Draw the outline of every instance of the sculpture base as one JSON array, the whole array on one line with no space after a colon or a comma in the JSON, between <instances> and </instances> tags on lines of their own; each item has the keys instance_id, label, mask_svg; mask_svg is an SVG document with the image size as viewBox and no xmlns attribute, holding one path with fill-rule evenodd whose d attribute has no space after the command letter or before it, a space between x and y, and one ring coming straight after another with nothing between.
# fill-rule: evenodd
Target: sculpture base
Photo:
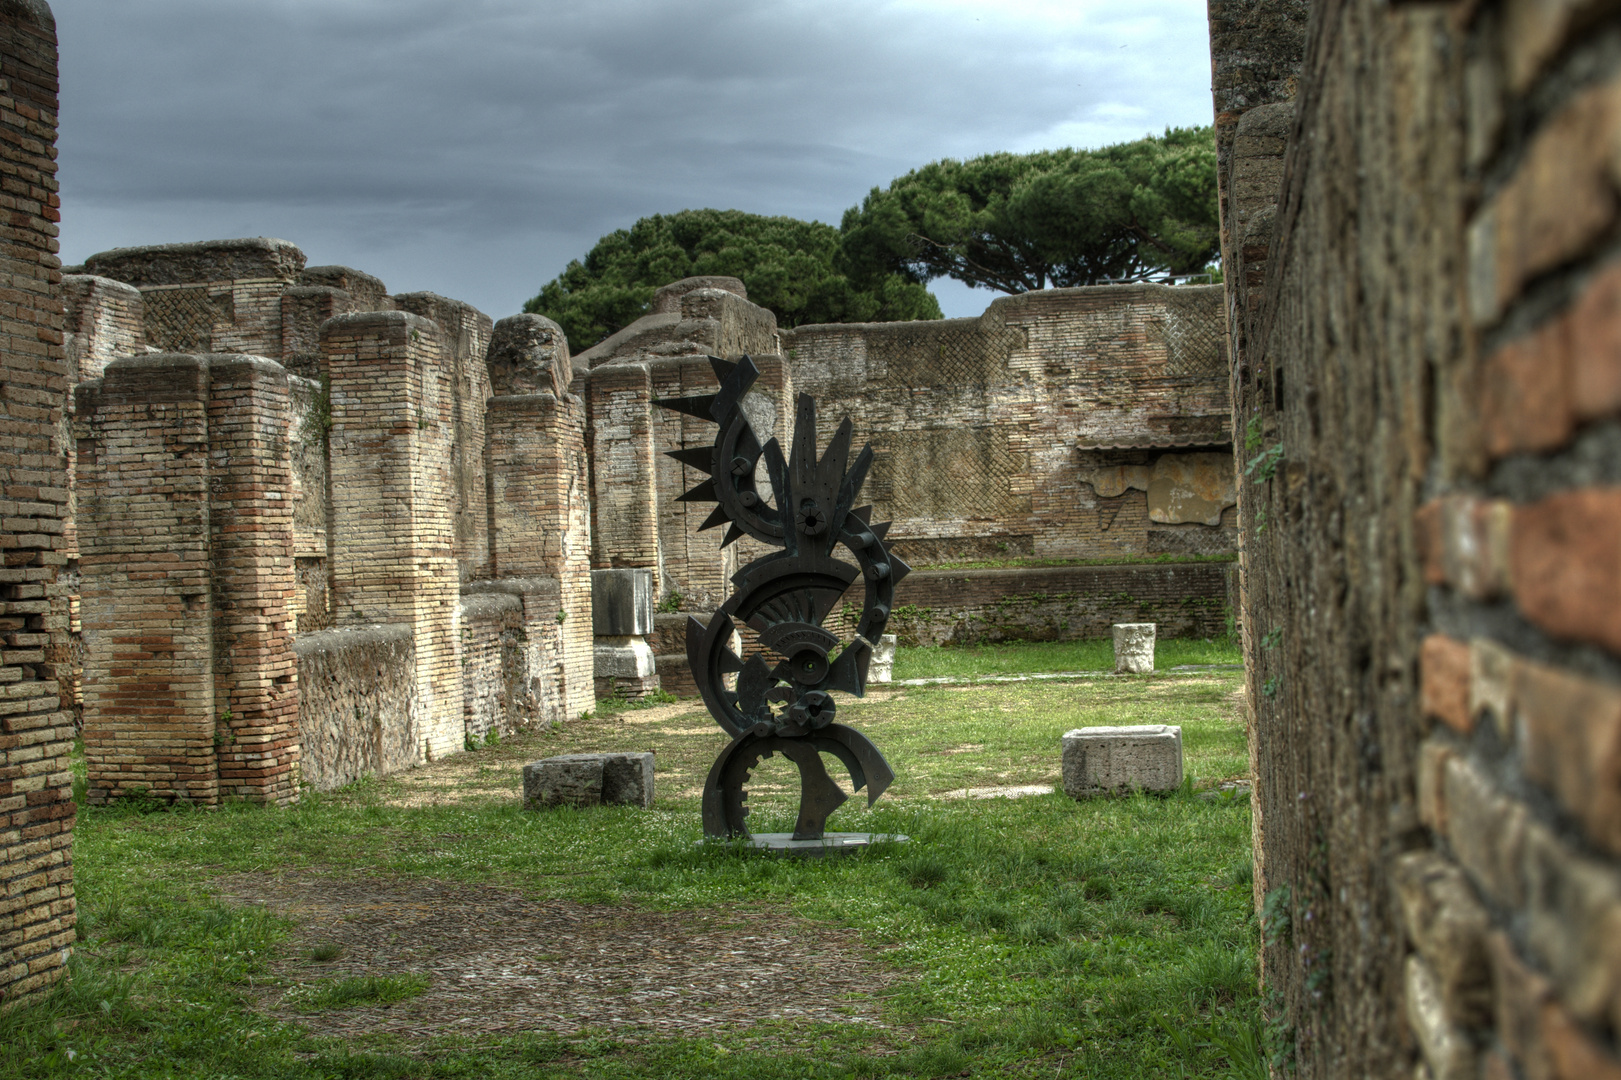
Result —
<instances>
[{"instance_id":1,"label":"sculpture base","mask_svg":"<svg viewBox=\"0 0 1621 1080\"><path fill-rule=\"evenodd\" d=\"M796 840L791 833L756 833L739 844L777 856L816 857L847 854L863 850L876 843L906 843L910 838L903 834L828 832L820 839Z\"/></svg>"}]
</instances>

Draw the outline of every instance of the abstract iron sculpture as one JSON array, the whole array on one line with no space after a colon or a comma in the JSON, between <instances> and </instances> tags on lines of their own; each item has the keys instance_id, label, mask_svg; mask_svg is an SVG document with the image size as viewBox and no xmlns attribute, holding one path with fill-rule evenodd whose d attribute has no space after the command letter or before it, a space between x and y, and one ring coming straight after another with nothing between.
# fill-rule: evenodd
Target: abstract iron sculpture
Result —
<instances>
[{"instance_id":1,"label":"abstract iron sculpture","mask_svg":"<svg viewBox=\"0 0 1621 1080\"><path fill-rule=\"evenodd\" d=\"M721 388L713 395L654 402L720 426L713 446L670 451L669 456L710 476L679 499L718 503L701 530L730 523L722 547L744 536L785 549L751 562L732 576L736 591L705 625L692 617L687 623L687 654L706 707L732 739L711 768L703 792L703 823L706 836L748 838L746 780L760 761L780 752L799 767L801 799L793 839L821 840L828 817L847 797L823 767L820 754L826 751L846 765L856 792L866 786L870 807L895 778L882 754L863 734L835 722L834 690L863 696L874 641L883 633L892 605L894 587L911 569L884 547L889 523L871 524L871 506L853 507L874 456L866 446L846 470L853 426L846 417L824 455L818 456L815 401L798 394L792 452L787 462L775 437L762 447L742 407L760 372L746 355L737 364L709 357ZM853 641L844 644L821 624L858 575L865 578L865 602ZM736 619L756 631L759 644L782 658L773 665L757 654L745 661L730 649ZM763 456L774 499L769 501L755 488L756 465ZM859 564L855 567L832 557L841 543ZM736 673L735 689L728 689L723 677Z\"/></svg>"}]
</instances>

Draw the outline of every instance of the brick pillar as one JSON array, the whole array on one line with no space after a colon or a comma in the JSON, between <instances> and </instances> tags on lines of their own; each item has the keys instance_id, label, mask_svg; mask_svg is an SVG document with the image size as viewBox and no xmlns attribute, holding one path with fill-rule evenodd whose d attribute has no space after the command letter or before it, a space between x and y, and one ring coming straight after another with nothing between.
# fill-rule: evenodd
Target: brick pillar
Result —
<instances>
[{"instance_id":1,"label":"brick pillar","mask_svg":"<svg viewBox=\"0 0 1621 1080\"><path fill-rule=\"evenodd\" d=\"M663 587L658 580L658 514L653 497L654 453L650 419L652 387L647 366L615 363L592 370L586 378L586 399L589 407L593 494L592 561L593 568L654 567L656 592Z\"/></svg>"},{"instance_id":2,"label":"brick pillar","mask_svg":"<svg viewBox=\"0 0 1621 1080\"><path fill-rule=\"evenodd\" d=\"M84 642L84 742L92 804L141 791L156 797L211 803L217 802L215 695L212 665L208 411L208 364L204 357L162 354L113 361L101 381L83 384L77 389L78 501L81 566L81 614Z\"/></svg>"},{"instance_id":3,"label":"brick pillar","mask_svg":"<svg viewBox=\"0 0 1621 1080\"><path fill-rule=\"evenodd\" d=\"M292 647L292 599L294 591L292 475L289 439L291 420L288 374L280 365L260 357L210 357L210 388L208 408L211 564L215 714L221 722L218 755L220 795L256 801L286 803L297 798L299 753L297 670Z\"/></svg>"},{"instance_id":4,"label":"brick pillar","mask_svg":"<svg viewBox=\"0 0 1621 1080\"><path fill-rule=\"evenodd\" d=\"M0 6L0 68L4 68L6 107L0 111L0 163L6 176L6 243L0 251L0 273L6 285L6 303L0 309L0 423L5 431L0 453L0 678L6 691L0 705L0 1009L46 989L59 978L76 934L71 848L74 818L69 761L73 732L71 714L62 710L53 654L65 646L66 620L49 609L59 588L55 577L64 560L61 537L67 490L64 453L58 428L67 376L57 240L58 200L55 176L56 48L54 22L47 4L34 0Z\"/></svg>"},{"instance_id":5,"label":"brick pillar","mask_svg":"<svg viewBox=\"0 0 1621 1080\"><path fill-rule=\"evenodd\" d=\"M490 577L486 480L483 471L484 447L484 407L492 392L485 359L492 332L492 319L469 304L427 292L394 295L393 304L399 309L433 320L440 328L450 395L451 422L450 467L453 535L459 572L463 581Z\"/></svg>"},{"instance_id":6,"label":"brick pillar","mask_svg":"<svg viewBox=\"0 0 1621 1080\"><path fill-rule=\"evenodd\" d=\"M416 699L413 714L423 758L434 759L462 749L464 732L458 615L459 582L453 543L451 455L454 400L439 327L432 321L402 311L341 315L322 326L321 344L331 384L330 472L333 621L337 627L403 623L413 629Z\"/></svg>"},{"instance_id":7,"label":"brick pillar","mask_svg":"<svg viewBox=\"0 0 1621 1080\"><path fill-rule=\"evenodd\" d=\"M491 563L500 578L549 577L557 580L561 588L563 654L563 696L565 715L576 716L593 705L590 535L585 444L585 402L580 396L544 394L491 397L486 414L487 442L486 470L490 484Z\"/></svg>"}]
</instances>

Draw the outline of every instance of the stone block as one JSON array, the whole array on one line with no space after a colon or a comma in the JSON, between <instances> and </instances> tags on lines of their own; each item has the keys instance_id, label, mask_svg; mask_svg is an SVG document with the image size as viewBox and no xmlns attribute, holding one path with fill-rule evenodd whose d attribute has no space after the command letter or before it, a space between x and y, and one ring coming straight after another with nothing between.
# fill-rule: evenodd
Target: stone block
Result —
<instances>
[{"instance_id":1,"label":"stone block","mask_svg":"<svg viewBox=\"0 0 1621 1080\"><path fill-rule=\"evenodd\" d=\"M602 754L574 754L554 757L524 766L524 807L528 809L562 806L586 807L600 805L602 801L604 771Z\"/></svg>"},{"instance_id":2,"label":"stone block","mask_svg":"<svg viewBox=\"0 0 1621 1080\"><path fill-rule=\"evenodd\" d=\"M655 673L654 654L645 640L639 636L596 637L594 644L594 674L598 678L642 679Z\"/></svg>"},{"instance_id":3,"label":"stone block","mask_svg":"<svg viewBox=\"0 0 1621 1080\"><path fill-rule=\"evenodd\" d=\"M1406 962L1405 979L1407 1018L1433 1076L1438 1080L1473 1080L1478 1074L1474 1048L1469 1038L1447 1014L1433 972L1419 956L1409 955Z\"/></svg>"},{"instance_id":4,"label":"stone block","mask_svg":"<svg viewBox=\"0 0 1621 1080\"><path fill-rule=\"evenodd\" d=\"M1154 670L1156 623L1126 623L1113 625L1113 635L1115 666L1115 673L1148 673Z\"/></svg>"},{"instance_id":5,"label":"stone block","mask_svg":"<svg viewBox=\"0 0 1621 1080\"><path fill-rule=\"evenodd\" d=\"M527 810L559 806L631 805L646 809L652 805L654 785L654 755L650 752L575 754L557 756L526 765L523 773L524 805Z\"/></svg>"},{"instance_id":6,"label":"stone block","mask_svg":"<svg viewBox=\"0 0 1621 1080\"><path fill-rule=\"evenodd\" d=\"M1173 725L1132 726L1083 728L1067 732L1062 738L1062 771L1064 791L1075 799L1103 793L1137 790L1170 791L1181 786L1183 779L1181 727Z\"/></svg>"},{"instance_id":7,"label":"stone block","mask_svg":"<svg viewBox=\"0 0 1621 1080\"><path fill-rule=\"evenodd\" d=\"M870 682L879 683L888 683L892 681L893 663L897 646L897 635L881 635L872 655L868 672Z\"/></svg>"},{"instance_id":8,"label":"stone block","mask_svg":"<svg viewBox=\"0 0 1621 1080\"><path fill-rule=\"evenodd\" d=\"M603 776L601 790L601 802L606 805L629 805L646 809L652 806L654 790L655 756L650 752L603 754Z\"/></svg>"},{"instance_id":9,"label":"stone block","mask_svg":"<svg viewBox=\"0 0 1621 1080\"><path fill-rule=\"evenodd\" d=\"M599 636L647 635L653 632L654 625L652 572L649 568L592 570L592 602L593 632Z\"/></svg>"}]
</instances>

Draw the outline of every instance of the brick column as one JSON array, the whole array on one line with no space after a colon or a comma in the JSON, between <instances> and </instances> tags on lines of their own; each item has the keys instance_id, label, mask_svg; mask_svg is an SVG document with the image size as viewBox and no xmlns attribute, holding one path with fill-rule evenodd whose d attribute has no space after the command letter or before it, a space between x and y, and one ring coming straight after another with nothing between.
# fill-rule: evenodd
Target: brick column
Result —
<instances>
[{"instance_id":1,"label":"brick column","mask_svg":"<svg viewBox=\"0 0 1621 1080\"><path fill-rule=\"evenodd\" d=\"M60 977L76 934L71 848L74 818L69 761L73 732L71 714L61 709L55 655L65 646L66 620L48 610L57 593L67 486L59 425L68 371L63 346L63 320L57 240L58 200L55 176L56 48L54 22L47 4L36 0L0 6L0 65L5 71L4 108L0 110L0 164L4 167L7 219L0 264L7 299L0 311L0 428L0 506L0 679L6 688L0 704L0 1009L45 990Z\"/></svg>"},{"instance_id":2,"label":"brick column","mask_svg":"<svg viewBox=\"0 0 1621 1080\"><path fill-rule=\"evenodd\" d=\"M593 707L593 640L591 620L590 533L584 429L585 401L577 395L540 394L491 397L486 411L487 444L486 467L490 489L491 564L499 578L550 577L561 586L561 611L566 613L562 629L564 659L562 696L567 717Z\"/></svg>"},{"instance_id":3,"label":"brick column","mask_svg":"<svg viewBox=\"0 0 1621 1080\"><path fill-rule=\"evenodd\" d=\"M659 589L658 574L658 513L653 499L654 455L649 404L653 395L647 366L615 363L592 370L586 378L586 399L589 407L593 494L592 561L593 568L655 567L655 590Z\"/></svg>"},{"instance_id":4,"label":"brick column","mask_svg":"<svg viewBox=\"0 0 1621 1080\"><path fill-rule=\"evenodd\" d=\"M452 523L456 556L461 580L481 579L490 576L486 484L483 469L485 403L492 393L485 357L492 334L492 319L468 304L429 292L399 294L392 298L396 308L433 320L440 328L445 370L450 394L450 488L446 496L452 500Z\"/></svg>"},{"instance_id":5,"label":"brick column","mask_svg":"<svg viewBox=\"0 0 1621 1080\"><path fill-rule=\"evenodd\" d=\"M221 796L284 803L297 799L299 753L297 670L292 645L294 575L289 383L287 372L278 364L260 357L210 357L210 390L208 407L211 564L215 714L220 722L218 765Z\"/></svg>"},{"instance_id":6,"label":"brick column","mask_svg":"<svg viewBox=\"0 0 1621 1080\"><path fill-rule=\"evenodd\" d=\"M401 311L340 315L322 326L321 345L331 383L330 480L332 495L332 603L334 626L405 624L412 627L416 686L415 719L423 757L432 760L463 748L457 565L453 546L451 453L454 402L439 327L433 321Z\"/></svg>"},{"instance_id":7,"label":"brick column","mask_svg":"<svg viewBox=\"0 0 1621 1080\"><path fill-rule=\"evenodd\" d=\"M78 501L81 562L81 614L85 652L83 733L92 804L143 791L153 797L212 803L217 801L215 698L212 664L208 415L208 364L204 357L162 354L112 361L101 381L83 384L77 389Z\"/></svg>"}]
</instances>

